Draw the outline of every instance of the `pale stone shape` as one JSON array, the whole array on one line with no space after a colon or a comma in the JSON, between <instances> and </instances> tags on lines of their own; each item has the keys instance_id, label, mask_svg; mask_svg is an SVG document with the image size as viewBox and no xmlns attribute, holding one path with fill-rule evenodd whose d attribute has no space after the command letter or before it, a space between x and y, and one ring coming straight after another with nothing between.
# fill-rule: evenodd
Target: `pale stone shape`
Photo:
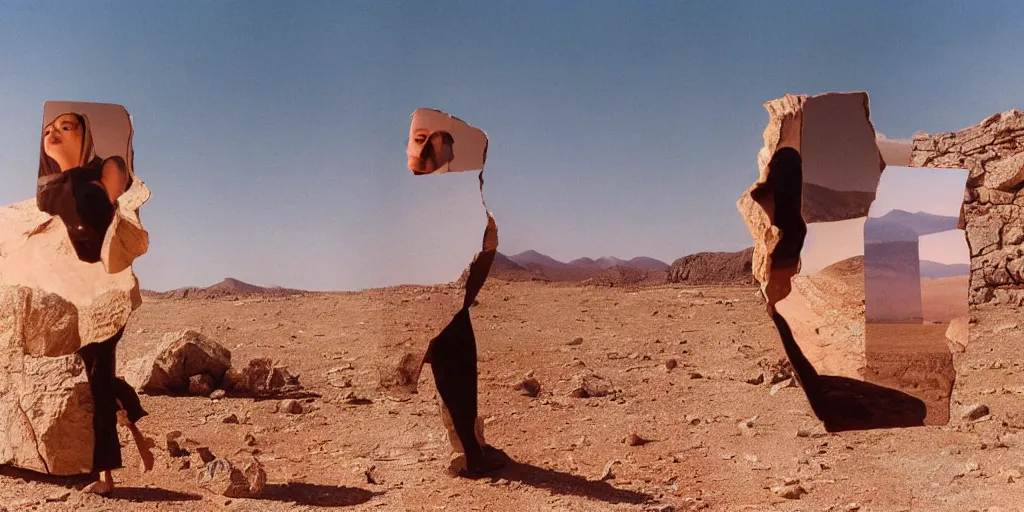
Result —
<instances>
[{"instance_id":1,"label":"pale stone shape","mask_svg":"<svg viewBox=\"0 0 1024 512\"><path fill-rule=\"evenodd\" d=\"M284 367L274 365L272 360L268 358L257 358L249 361L245 366L240 369L232 367L225 374L223 380L223 387L233 392L256 396L272 396L285 392L299 389L298 378L294 376Z\"/></svg>"},{"instance_id":2,"label":"pale stone shape","mask_svg":"<svg viewBox=\"0 0 1024 512\"><path fill-rule=\"evenodd\" d=\"M172 393L188 393L191 376L206 374L213 378L215 384L220 384L231 364L231 352L217 342L194 330L186 330L181 332L165 333L159 346L137 362L134 369L127 377L127 382L138 390L149 394Z\"/></svg>"},{"instance_id":3,"label":"pale stone shape","mask_svg":"<svg viewBox=\"0 0 1024 512\"><path fill-rule=\"evenodd\" d=\"M876 142L880 152L882 159L887 166L898 166L905 167L910 165L911 154L913 150L913 139L896 139L878 138Z\"/></svg>"},{"instance_id":4,"label":"pale stone shape","mask_svg":"<svg viewBox=\"0 0 1024 512\"><path fill-rule=\"evenodd\" d=\"M984 179L984 186L991 189L1007 192L1012 192L1024 182L1024 152L1020 152L1008 158L1001 159L986 166L986 173Z\"/></svg>"},{"instance_id":5,"label":"pale stone shape","mask_svg":"<svg viewBox=\"0 0 1024 512\"><path fill-rule=\"evenodd\" d=\"M260 462L254 457L250 457L239 468L226 459L218 458L208 462L198 477L198 482L201 487L213 493L231 498L255 498L262 494L268 477Z\"/></svg>"},{"instance_id":6,"label":"pale stone shape","mask_svg":"<svg viewBox=\"0 0 1024 512\"><path fill-rule=\"evenodd\" d=\"M25 323L19 307L29 295L26 290L13 287L0 287L0 336L0 463L56 475L72 475L90 471L92 464L93 432L92 425L92 399L81 359L75 355L55 357L35 357L26 355ZM34 315L45 318L49 315Z\"/></svg>"},{"instance_id":7,"label":"pale stone shape","mask_svg":"<svg viewBox=\"0 0 1024 512\"><path fill-rule=\"evenodd\" d=\"M964 352L968 344L969 330L969 317L965 316L952 318L946 332L946 336L951 349L956 352Z\"/></svg>"}]
</instances>

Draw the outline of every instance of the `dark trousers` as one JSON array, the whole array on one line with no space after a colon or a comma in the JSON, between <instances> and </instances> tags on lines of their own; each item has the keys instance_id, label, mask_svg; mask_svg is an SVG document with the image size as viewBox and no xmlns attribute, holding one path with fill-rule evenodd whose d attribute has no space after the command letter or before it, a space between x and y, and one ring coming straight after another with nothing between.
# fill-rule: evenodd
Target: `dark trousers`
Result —
<instances>
[{"instance_id":1,"label":"dark trousers","mask_svg":"<svg viewBox=\"0 0 1024 512\"><path fill-rule=\"evenodd\" d=\"M77 352L85 364L94 406L93 420L94 438L93 472L116 470L123 467L117 427L117 413L120 408L124 408L130 421L134 423L148 414L142 407L140 399L132 387L123 380L116 377L116 345L123 335L123 328L112 337L101 342L84 345Z\"/></svg>"}]
</instances>

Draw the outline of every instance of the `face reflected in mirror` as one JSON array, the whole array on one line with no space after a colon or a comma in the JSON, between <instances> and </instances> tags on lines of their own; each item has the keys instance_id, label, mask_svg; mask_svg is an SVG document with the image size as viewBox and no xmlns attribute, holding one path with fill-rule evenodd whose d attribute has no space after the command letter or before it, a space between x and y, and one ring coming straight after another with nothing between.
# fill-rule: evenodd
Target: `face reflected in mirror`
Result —
<instances>
[{"instance_id":1,"label":"face reflected in mirror","mask_svg":"<svg viewBox=\"0 0 1024 512\"><path fill-rule=\"evenodd\" d=\"M45 154L56 162L62 172L83 165L82 158L85 140L85 123L82 116L72 113L66 113L59 116L52 122L44 127L42 134Z\"/></svg>"},{"instance_id":2,"label":"face reflected in mirror","mask_svg":"<svg viewBox=\"0 0 1024 512\"><path fill-rule=\"evenodd\" d=\"M408 150L409 162L409 168L416 174L429 174L439 171L454 159L454 137L446 131L430 132L427 128L415 129L411 136Z\"/></svg>"}]
</instances>

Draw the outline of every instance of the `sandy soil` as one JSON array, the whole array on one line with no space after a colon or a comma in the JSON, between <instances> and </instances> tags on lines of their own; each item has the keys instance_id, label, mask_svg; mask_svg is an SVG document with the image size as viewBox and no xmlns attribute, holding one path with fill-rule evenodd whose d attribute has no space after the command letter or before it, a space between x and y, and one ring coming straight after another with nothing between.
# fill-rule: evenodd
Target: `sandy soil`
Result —
<instances>
[{"instance_id":1,"label":"sandy soil","mask_svg":"<svg viewBox=\"0 0 1024 512\"><path fill-rule=\"evenodd\" d=\"M953 318L960 316L966 316L968 312L969 275L942 278L921 278L923 313L925 322L938 322L947 323Z\"/></svg>"},{"instance_id":2,"label":"sandy soil","mask_svg":"<svg viewBox=\"0 0 1024 512\"><path fill-rule=\"evenodd\" d=\"M0 469L0 503L10 510L99 511L313 510L596 511L690 510L871 511L923 511L1020 510L1024 451L1020 356L1024 337L1016 319L996 318L981 322L986 333L957 359L957 400L986 403L992 413L976 422L965 421L957 404L949 426L824 434L800 388L785 388L771 396L770 385L744 382L760 373L759 361L775 362L784 356L777 336L752 288L662 288L639 290L489 282L472 312L479 345L481 410L488 440L520 463L506 472L479 481L449 478L443 471L448 452L429 371L423 372L420 393L405 403L379 396L376 367L395 343L424 341L436 333L438 307L459 292L443 286L249 300L147 300L132 318L119 355L125 362L153 348L163 332L194 328L229 346L237 363L268 355L290 366L308 389L322 395L307 404L313 411L297 415L274 412L274 401L142 396L150 415L139 426L156 439L175 429L228 458L245 447L245 434L253 434L270 482L261 500L242 500L210 495L196 485L196 468L181 469L181 462L158 450L155 471L141 474L136 453L125 447L126 468L116 474L122 487L108 500L76 492L85 481L43 477ZM607 398L569 398L569 379L586 367L609 379L619 392ZM513 386L530 370L542 382L542 394L536 398L523 397ZM808 492L798 499L786 499L771 490L792 478ZM622 442L631 433L651 441L637 447ZM343 398L351 392L371 402L352 406ZM612 478L599 480L607 463L615 461ZM352 388L338 388L339 375L352 379ZM231 412L240 419L239 425L221 422ZM670 372L664 364L671 357L679 362ZM398 325L404 339L390 339ZM747 418L752 428L741 429L736 425ZM578 336L583 344L567 345Z\"/></svg>"}]
</instances>

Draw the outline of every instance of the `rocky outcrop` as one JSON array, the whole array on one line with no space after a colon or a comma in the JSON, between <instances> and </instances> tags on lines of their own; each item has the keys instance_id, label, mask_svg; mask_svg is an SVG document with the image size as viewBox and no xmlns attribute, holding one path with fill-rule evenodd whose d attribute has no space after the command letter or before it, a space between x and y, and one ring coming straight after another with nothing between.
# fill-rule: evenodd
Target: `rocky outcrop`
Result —
<instances>
[{"instance_id":1,"label":"rocky outcrop","mask_svg":"<svg viewBox=\"0 0 1024 512\"><path fill-rule=\"evenodd\" d=\"M693 254L680 258L673 262L669 270L667 278L668 282L691 285L747 285L754 284L754 279L752 274L753 248L749 248L738 252L704 252Z\"/></svg>"},{"instance_id":2,"label":"rocky outcrop","mask_svg":"<svg viewBox=\"0 0 1024 512\"><path fill-rule=\"evenodd\" d=\"M910 166L919 167L967 169L969 173L959 227L966 230L971 254L971 268L969 302L972 306L988 304L1015 307L1024 306L1024 193L1020 193L1024 185L1024 111L1010 110L989 117L977 125L963 130L932 135L918 133L914 135Z\"/></svg>"},{"instance_id":3,"label":"rocky outcrop","mask_svg":"<svg viewBox=\"0 0 1024 512\"><path fill-rule=\"evenodd\" d=\"M135 362L136 366L127 378L128 383L140 391L150 394L184 394L189 392L193 377L207 375L214 388L219 387L231 365L231 351L202 334L191 329L181 332L165 334L160 345L146 357Z\"/></svg>"}]
</instances>

